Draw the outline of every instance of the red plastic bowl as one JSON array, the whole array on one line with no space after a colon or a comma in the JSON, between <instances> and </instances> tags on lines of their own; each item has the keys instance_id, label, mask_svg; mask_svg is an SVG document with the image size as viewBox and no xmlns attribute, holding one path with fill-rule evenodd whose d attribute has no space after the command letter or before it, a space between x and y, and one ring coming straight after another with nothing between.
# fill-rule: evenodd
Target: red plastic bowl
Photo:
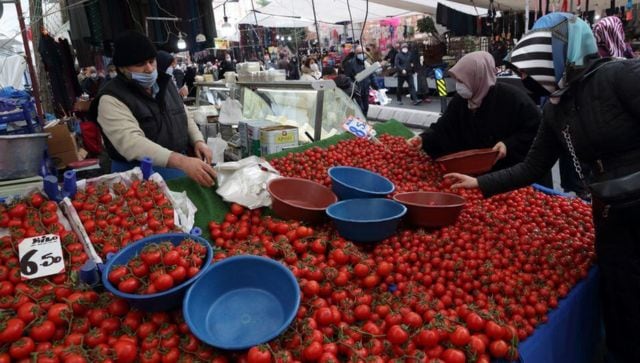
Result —
<instances>
[{"instance_id":1,"label":"red plastic bowl","mask_svg":"<svg viewBox=\"0 0 640 363\"><path fill-rule=\"evenodd\" d=\"M397 194L393 197L395 201L399 202L407 207L407 213L405 218L412 224L425 227L440 227L450 225L455 223L466 202L464 198L456 194L439 192L408 192Z\"/></svg>"},{"instance_id":2,"label":"red plastic bowl","mask_svg":"<svg viewBox=\"0 0 640 363\"><path fill-rule=\"evenodd\" d=\"M442 163L447 171L471 175L476 175L484 173L490 170L497 161L498 152L488 148L486 149L472 149L446 155L436 159L437 162Z\"/></svg>"},{"instance_id":3,"label":"red plastic bowl","mask_svg":"<svg viewBox=\"0 0 640 363\"><path fill-rule=\"evenodd\" d=\"M298 178L280 178L271 180L268 184L267 188L272 197L272 208L275 214L284 219L294 219L314 223L320 222L326 219L325 209L338 200L335 194L328 188L320 184L309 180Z\"/></svg>"}]
</instances>

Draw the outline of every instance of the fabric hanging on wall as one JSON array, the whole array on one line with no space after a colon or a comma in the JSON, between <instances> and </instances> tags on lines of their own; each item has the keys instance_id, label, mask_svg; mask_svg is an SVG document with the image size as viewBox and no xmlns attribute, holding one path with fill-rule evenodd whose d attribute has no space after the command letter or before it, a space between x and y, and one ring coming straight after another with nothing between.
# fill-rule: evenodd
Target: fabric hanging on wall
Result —
<instances>
[{"instance_id":1,"label":"fabric hanging on wall","mask_svg":"<svg viewBox=\"0 0 640 363\"><path fill-rule=\"evenodd\" d=\"M51 36L43 34L38 47L46 71L48 76L53 98L53 105L55 112L58 117L71 114L73 104L77 95L75 90L79 88L76 75L71 62L72 56L70 53L71 49L69 45L65 41L58 43Z\"/></svg>"},{"instance_id":2,"label":"fabric hanging on wall","mask_svg":"<svg viewBox=\"0 0 640 363\"><path fill-rule=\"evenodd\" d=\"M87 16L88 21L91 34L91 38L90 42L93 47L100 49L103 44L103 37L100 7L98 0L93 0L86 4L85 9Z\"/></svg>"},{"instance_id":3,"label":"fabric hanging on wall","mask_svg":"<svg viewBox=\"0 0 640 363\"><path fill-rule=\"evenodd\" d=\"M456 36L479 35L476 17L474 16L463 13L439 3L438 2L436 17L436 22L446 27L453 32Z\"/></svg>"}]
</instances>

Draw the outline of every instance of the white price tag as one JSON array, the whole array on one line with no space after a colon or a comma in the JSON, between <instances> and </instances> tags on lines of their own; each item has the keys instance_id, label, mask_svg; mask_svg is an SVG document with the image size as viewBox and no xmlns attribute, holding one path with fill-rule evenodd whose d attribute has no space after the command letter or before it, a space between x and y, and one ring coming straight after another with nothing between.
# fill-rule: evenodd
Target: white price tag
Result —
<instances>
[{"instance_id":1,"label":"white price tag","mask_svg":"<svg viewBox=\"0 0 640 363\"><path fill-rule=\"evenodd\" d=\"M59 235L49 234L25 239L19 244L19 259L21 275L23 279L33 279L56 274L64 271L65 267Z\"/></svg>"},{"instance_id":2,"label":"white price tag","mask_svg":"<svg viewBox=\"0 0 640 363\"><path fill-rule=\"evenodd\" d=\"M347 131L359 138L366 138L368 139L375 136L375 131L367 122L360 119L356 117L351 116L343 123L342 127Z\"/></svg>"}]
</instances>

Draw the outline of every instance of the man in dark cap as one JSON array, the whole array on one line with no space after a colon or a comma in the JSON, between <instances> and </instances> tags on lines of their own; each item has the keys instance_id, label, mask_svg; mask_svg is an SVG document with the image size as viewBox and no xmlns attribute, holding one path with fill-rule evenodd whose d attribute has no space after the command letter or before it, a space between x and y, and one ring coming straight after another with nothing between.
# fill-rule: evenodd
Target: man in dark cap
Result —
<instances>
[{"instance_id":1,"label":"man in dark cap","mask_svg":"<svg viewBox=\"0 0 640 363\"><path fill-rule=\"evenodd\" d=\"M212 153L194 121L188 118L185 107L170 76L164 72L158 72L156 61L156 49L148 38L139 32L129 31L122 34L115 40L113 63L116 67L118 75L102 89L92 104L92 114L99 124L104 137L105 147L112 161L112 171L122 171L138 165L138 161L147 156L153 159L154 169L166 178L174 178L185 174L203 186L213 186L215 173L210 165Z\"/></svg>"}]
</instances>

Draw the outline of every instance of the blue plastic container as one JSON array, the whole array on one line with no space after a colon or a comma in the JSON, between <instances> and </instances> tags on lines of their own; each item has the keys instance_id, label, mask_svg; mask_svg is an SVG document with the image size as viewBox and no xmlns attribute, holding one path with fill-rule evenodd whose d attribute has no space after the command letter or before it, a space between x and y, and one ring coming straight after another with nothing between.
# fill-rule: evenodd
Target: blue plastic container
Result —
<instances>
[{"instance_id":1,"label":"blue plastic container","mask_svg":"<svg viewBox=\"0 0 640 363\"><path fill-rule=\"evenodd\" d=\"M150 312L170 310L179 306L188 287L192 284L204 274L213 256L213 250L209 243L203 238L183 233L171 233L167 234L160 234L145 238L127 246L112 257L107 261L102 271L102 282L106 289L116 296L126 300L131 306L141 310ZM141 252L144 247L149 244L169 241L176 245L188 238L189 238L204 245L207 250L201 270L196 275L171 289L154 294L145 295L124 293L120 291L112 284L108 281L108 276L113 266L123 265Z\"/></svg>"},{"instance_id":2,"label":"blue plastic container","mask_svg":"<svg viewBox=\"0 0 640 363\"><path fill-rule=\"evenodd\" d=\"M213 264L203 276L190 287L184 298L183 313L186 322L194 335L204 342L218 348L230 350L241 350L270 341L286 330L296 316L300 301L300 289L296 279L289 269L277 261L263 257L248 255L229 257Z\"/></svg>"},{"instance_id":3,"label":"blue plastic container","mask_svg":"<svg viewBox=\"0 0 640 363\"><path fill-rule=\"evenodd\" d=\"M388 179L378 174L365 169L345 166L338 166L329 168L328 173L332 181L332 190L337 195L340 200L363 198L382 198L395 191L395 185Z\"/></svg>"},{"instance_id":4,"label":"blue plastic container","mask_svg":"<svg viewBox=\"0 0 640 363\"><path fill-rule=\"evenodd\" d=\"M327 213L333 221L340 235L345 238L355 242L375 242L380 241L394 234L402 218L407 213L407 208L403 205L390 199L382 198L369 198L365 199L350 199L336 203L328 207Z\"/></svg>"}]
</instances>

